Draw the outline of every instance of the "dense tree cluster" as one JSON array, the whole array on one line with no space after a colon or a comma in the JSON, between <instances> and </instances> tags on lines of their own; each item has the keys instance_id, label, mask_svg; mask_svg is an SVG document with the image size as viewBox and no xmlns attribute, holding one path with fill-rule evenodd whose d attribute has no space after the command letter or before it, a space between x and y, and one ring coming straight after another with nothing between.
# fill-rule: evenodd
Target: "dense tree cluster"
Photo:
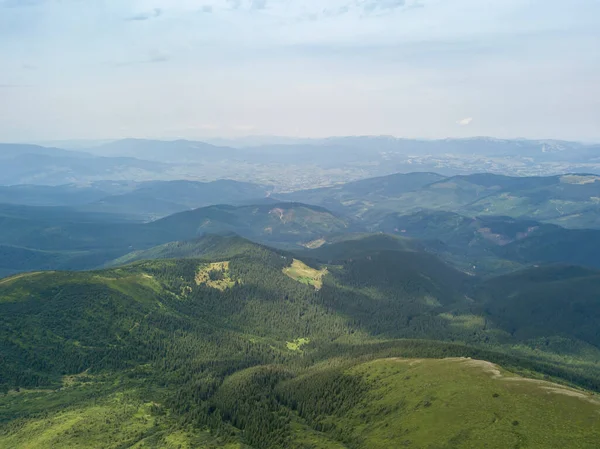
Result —
<instances>
[{"instance_id":1,"label":"dense tree cluster","mask_svg":"<svg viewBox=\"0 0 600 449\"><path fill-rule=\"evenodd\" d=\"M359 404L369 387L364 379L348 374L348 368L360 362L378 357L446 357L465 356L492 361L516 371L538 373L600 391L600 376L594 363L565 365L559 359L540 355L529 357L511 355L507 343L519 341L485 314L485 304L464 297L469 288L467 277L426 255L400 252L381 252L332 266L320 290L291 279L281 271L293 262L290 256L258 246L231 253L228 276L235 282L231 288L219 289L196 283L196 273L202 261L195 259L148 261L110 270L85 273L50 273L23 277L0 286L0 384L3 392L13 388L60 387L61 376L85 373L90 376L116 376L136 385L148 401L161 390L165 406L184 427L205 428L224 440L242 440L255 447L270 448L286 447L294 428L295 419L352 447L349 434L326 417L344 413ZM302 337L308 340L301 348L291 349L286 344ZM460 316L473 320L465 325Z\"/></svg>"}]
</instances>

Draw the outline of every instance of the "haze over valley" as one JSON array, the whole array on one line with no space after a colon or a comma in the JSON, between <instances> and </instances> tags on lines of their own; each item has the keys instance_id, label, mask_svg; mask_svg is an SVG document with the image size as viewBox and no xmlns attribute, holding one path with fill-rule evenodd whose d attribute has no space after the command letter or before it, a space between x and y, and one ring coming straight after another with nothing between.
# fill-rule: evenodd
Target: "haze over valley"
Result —
<instances>
[{"instance_id":1,"label":"haze over valley","mask_svg":"<svg viewBox=\"0 0 600 449\"><path fill-rule=\"evenodd\" d=\"M175 180L210 181L225 179L262 184L282 192L318 187L400 172L431 171L445 175L468 174L485 172L517 176L540 176L570 173L600 173L599 145L563 141L507 140L484 138L429 140L402 139L385 136L367 136L320 139L287 139L285 143L270 143L268 138L259 139L267 142L259 145L244 145L244 140L227 142L227 146L185 140L165 141L126 139L93 146L67 150L29 145L1 144L0 182L4 184L40 184L44 185L79 184L108 180L123 181Z\"/></svg>"}]
</instances>

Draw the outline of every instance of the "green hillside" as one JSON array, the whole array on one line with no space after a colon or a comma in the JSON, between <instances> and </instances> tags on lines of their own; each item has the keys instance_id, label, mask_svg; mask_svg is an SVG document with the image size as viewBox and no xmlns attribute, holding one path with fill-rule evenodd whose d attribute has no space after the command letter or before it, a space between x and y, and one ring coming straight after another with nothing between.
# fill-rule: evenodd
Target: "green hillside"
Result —
<instances>
[{"instance_id":1,"label":"green hillside","mask_svg":"<svg viewBox=\"0 0 600 449\"><path fill-rule=\"evenodd\" d=\"M387 358L359 364L345 369L319 366L281 385L282 396L310 423L338 435L346 447L385 448L393 447L514 448L593 448L600 434L600 400L588 393L560 387L554 384L518 377L489 362L462 358L433 359ZM340 383L351 394L336 396L326 390L334 383Z\"/></svg>"},{"instance_id":2,"label":"green hillside","mask_svg":"<svg viewBox=\"0 0 600 449\"><path fill-rule=\"evenodd\" d=\"M291 199L311 204L322 205L349 216L365 219L369 223L380 219L390 213L408 214L424 209L430 209L455 212L469 216L508 216L552 223L569 228L600 228L600 177L596 175L574 174L544 177L512 177L485 173L447 177L430 174L414 173L371 179L325 189L300 191L292 194ZM401 188L391 188L397 181L401 179Z\"/></svg>"},{"instance_id":3,"label":"green hillside","mask_svg":"<svg viewBox=\"0 0 600 449\"><path fill-rule=\"evenodd\" d=\"M575 264L592 267L600 267L600 231L592 229L567 229L556 225L539 222L533 220L491 216L469 217L452 212L429 210L423 210L415 213L405 215L397 213L387 215L370 226L374 230L386 232L391 234L420 240L422 246L450 260L478 273L498 274L504 271L513 271L518 268L534 264L555 263Z\"/></svg>"},{"instance_id":4,"label":"green hillside","mask_svg":"<svg viewBox=\"0 0 600 449\"><path fill-rule=\"evenodd\" d=\"M116 214L143 220L155 220L179 212L197 208L205 207L216 204L237 204L248 201L264 198L268 191L266 187L254 184L229 180L220 180L211 182L173 181L159 181L139 183L134 190L114 195L106 195L100 199L78 207L79 210Z\"/></svg>"},{"instance_id":5,"label":"green hillside","mask_svg":"<svg viewBox=\"0 0 600 449\"><path fill-rule=\"evenodd\" d=\"M566 345L571 337L595 347L600 347L600 334L597 329L600 318L600 298L597 287L600 280L600 271L573 266L546 266L526 270L492 279L484 283L480 288L484 290L486 299L485 308L496 324L514 336L522 340L530 340L550 346L556 341Z\"/></svg>"},{"instance_id":6,"label":"green hillside","mask_svg":"<svg viewBox=\"0 0 600 449\"><path fill-rule=\"evenodd\" d=\"M421 189L430 184L444 179L444 176L434 173L413 173L399 174L366 179L330 187L300 191L287 194L281 194L277 196L287 201L299 201L304 203L320 205L337 212L346 212L351 211L355 216L359 216L371 209L374 205L379 205L401 197L405 194Z\"/></svg>"},{"instance_id":7,"label":"green hillside","mask_svg":"<svg viewBox=\"0 0 600 449\"><path fill-rule=\"evenodd\" d=\"M346 219L339 217L323 208L295 203L276 203L246 206L212 206L179 213L150 223L123 221L123 217L104 213L85 212L56 207L30 207L10 205L0 205L0 225L3 231L0 235L0 245L16 257L6 258L0 269L1 274L50 269L88 269L98 267L123 256L134 253L128 260L135 260L135 254L169 242L190 240L207 234L233 232L258 242L286 248L302 248L311 242L333 234L352 230L352 224Z\"/></svg>"},{"instance_id":8,"label":"green hillside","mask_svg":"<svg viewBox=\"0 0 600 449\"><path fill-rule=\"evenodd\" d=\"M443 358L470 357L497 363L514 372L600 391L598 339L593 333L600 323L594 293L600 285L596 272L566 267L482 282L443 263L433 255L414 250L376 250L364 255L347 243L348 255L328 266L302 260L234 236L213 236L194 242L164 246L153 251L154 256L194 256L202 253L203 258L151 260L99 271L30 273L0 280L0 448L51 447L140 447L369 448L409 444L415 447L472 447L483 439L492 447L559 447L570 434L574 447L594 448L598 430L596 399L584 390L565 390L555 385L513 380L505 370L500 378L486 365ZM321 273L319 288L288 271L298 268ZM588 292L574 308L563 302L570 289ZM568 324L562 327L549 320L553 312L537 314L541 300ZM521 308L517 295L540 292ZM431 431L434 422L446 423L439 431ZM475 404L486 404L486 412L474 411ZM424 361L378 360L400 357Z\"/></svg>"},{"instance_id":9,"label":"green hillside","mask_svg":"<svg viewBox=\"0 0 600 449\"><path fill-rule=\"evenodd\" d=\"M214 258L227 258L240 255L247 252L253 252L258 245L233 233L229 234L225 233L223 234L208 234L192 240L172 242L154 247L147 250L136 251L125 255L113 261L109 262L109 266L117 266L143 260L164 259Z\"/></svg>"},{"instance_id":10,"label":"green hillside","mask_svg":"<svg viewBox=\"0 0 600 449\"><path fill-rule=\"evenodd\" d=\"M169 233L174 237L169 240L181 240L208 233L234 232L244 237L260 242L278 246L291 247L300 247L326 235L350 230L351 225L349 221L336 215L324 208L297 203L274 203L276 204L241 206L213 206L180 213L146 225L148 229L162 230L165 234Z\"/></svg>"},{"instance_id":11,"label":"green hillside","mask_svg":"<svg viewBox=\"0 0 600 449\"><path fill-rule=\"evenodd\" d=\"M427 249L464 270L484 275L498 275L536 264L561 263L600 267L598 228L600 184L596 175L573 175L519 178L489 174L464 175L446 178L430 173L410 173L368 179L328 188L296 192L281 196L289 200L301 199L307 203L282 203L270 198L251 199L265 194L265 187L231 181L200 183L183 181L139 183L135 185L100 183L87 190L95 195L101 189L118 193L75 209L64 207L40 207L0 204L0 245L13 251L15 257L7 258L0 270L0 275L46 269L85 269L102 266L112 260L172 242L190 240L206 234L232 232L257 242L290 250L319 249L311 256L326 260L339 258L332 252L341 246L330 246L366 232L382 232L412 239L405 245ZM217 201L228 201L239 205L214 205L182 212L148 223L125 220L127 216L147 219ZM79 194L76 186L67 186L48 193L51 198ZM331 252L330 257L324 258L320 253ZM392 250L398 243L390 241Z\"/></svg>"},{"instance_id":12,"label":"green hillside","mask_svg":"<svg viewBox=\"0 0 600 449\"><path fill-rule=\"evenodd\" d=\"M352 234L333 235L321 241L319 246L315 248L296 252L306 257L318 259L324 261L332 261L349 259L357 257L363 257L387 250L396 251L410 251L422 249L423 245L418 241L386 234Z\"/></svg>"}]
</instances>

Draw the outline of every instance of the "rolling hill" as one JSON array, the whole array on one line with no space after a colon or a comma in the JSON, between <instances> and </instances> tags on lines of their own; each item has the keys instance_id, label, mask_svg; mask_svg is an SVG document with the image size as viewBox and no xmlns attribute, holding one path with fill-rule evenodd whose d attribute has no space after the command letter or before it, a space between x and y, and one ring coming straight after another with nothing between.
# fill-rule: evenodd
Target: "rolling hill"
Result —
<instances>
[{"instance_id":1,"label":"rolling hill","mask_svg":"<svg viewBox=\"0 0 600 449\"><path fill-rule=\"evenodd\" d=\"M304 203L320 205L338 212L350 213L356 216L360 216L374 206L381 207L384 203L391 201L409 192L417 191L430 184L446 178L434 173L409 173L407 174L398 174L356 181L336 186L295 192L287 194L279 194L278 197L288 201L299 201Z\"/></svg>"},{"instance_id":2,"label":"rolling hill","mask_svg":"<svg viewBox=\"0 0 600 449\"><path fill-rule=\"evenodd\" d=\"M469 216L508 216L557 224L569 228L600 228L600 176L584 174L571 174L543 177L512 177L488 173L444 177L429 173L413 173L406 175L392 175L323 189L299 191L283 197L311 204L322 205L351 217L363 219L368 223L377 222L390 213L410 214L425 209L455 212Z\"/></svg>"},{"instance_id":3,"label":"rolling hill","mask_svg":"<svg viewBox=\"0 0 600 449\"><path fill-rule=\"evenodd\" d=\"M304 250L295 251L299 256L326 262L345 261L351 259L371 256L383 251L412 251L423 250L426 248L419 241L407 238L399 237L389 234L352 233L335 235L318 241L314 246Z\"/></svg>"},{"instance_id":4,"label":"rolling hill","mask_svg":"<svg viewBox=\"0 0 600 449\"><path fill-rule=\"evenodd\" d=\"M114 157L117 156L124 156L153 161L168 163L181 163L215 161L239 157L240 151L233 148L213 145L204 142L181 140L167 141L140 139L134 139L130 138L107 143L86 150L98 155Z\"/></svg>"},{"instance_id":5,"label":"rolling hill","mask_svg":"<svg viewBox=\"0 0 600 449\"><path fill-rule=\"evenodd\" d=\"M0 186L0 203L30 206L78 206L94 202L112 194L115 190L120 191L121 189L125 190L128 186L110 182L87 185L70 184L57 186L26 185Z\"/></svg>"},{"instance_id":6,"label":"rolling hill","mask_svg":"<svg viewBox=\"0 0 600 449\"><path fill-rule=\"evenodd\" d=\"M166 164L126 157L95 157L88 153L49 148L32 145L6 144L0 144L0 159L2 163L0 167L0 185L34 184L56 186L76 182L80 183L93 181L143 179L147 178L164 179L158 173L167 173L170 167Z\"/></svg>"},{"instance_id":7,"label":"rolling hill","mask_svg":"<svg viewBox=\"0 0 600 449\"><path fill-rule=\"evenodd\" d=\"M135 189L115 195L107 195L95 201L78 207L77 209L83 211L117 214L145 221L153 220L184 211L217 204L227 204L234 205L248 202L259 201L267 196L268 188L254 184L227 180L220 180L211 182L173 181L159 181L138 183Z\"/></svg>"},{"instance_id":8,"label":"rolling hill","mask_svg":"<svg viewBox=\"0 0 600 449\"><path fill-rule=\"evenodd\" d=\"M247 206L212 206L179 213L148 223L126 221L126 216L58 207L32 207L0 204L0 221L3 231L0 235L0 244L7 252L10 247L16 257L5 261L2 274L49 269L91 269L132 252L140 251L171 242L189 240L207 234L233 232L261 243L290 248L301 248L311 242L329 235L352 230L351 222L322 208L294 203L276 203Z\"/></svg>"},{"instance_id":9,"label":"rolling hill","mask_svg":"<svg viewBox=\"0 0 600 449\"><path fill-rule=\"evenodd\" d=\"M256 249L258 245L233 233L222 233L220 234L207 234L192 240L171 242L145 250L135 251L127 254L107 264L109 266L117 266L145 260L166 259L212 258L239 256L239 255Z\"/></svg>"},{"instance_id":10,"label":"rolling hill","mask_svg":"<svg viewBox=\"0 0 600 449\"><path fill-rule=\"evenodd\" d=\"M557 298L530 299L531 307L558 305L567 290L555 290L556 278L578 290L596 291L600 281L594 273L582 269L554 268L555 272L520 273L512 278L481 282L420 251L383 251L322 266L304 259L304 270L325 270L320 289L294 276L287 268L303 262L290 255L234 237L212 237L167 250L162 255L203 253L203 258L141 261L125 266L83 273L57 272L23 274L0 282L0 447L151 447L302 448L420 446L473 447L483 441L492 449L526 444L531 447L595 447L598 436L598 400L591 392L542 381L542 376L600 390L595 344L589 323L599 324L592 293L579 305L585 310L563 308L558 311L575 332L545 324L548 316L529 313L527 322L514 318L520 302L511 298L516 290L526 296L532 287ZM556 337L588 344L588 352L575 352L567 345L542 348L538 339ZM517 357L513 347L530 348ZM538 378L534 380L517 377L515 372ZM496 295L490 303L490 286Z\"/></svg>"},{"instance_id":11,"label":"rolling hill","mask_svg":"<svg viewBox=\"0 0 600 449\"><path fill-rule=\"evenodd\" d=\"M520 339L535 341L539 338L538 344L550 346L554 344L569 344L568 339L575 339L595 347L600 347L600 336L597 325L600 318L600 299L597 292L597 286L600 279L600 271L587 269L575 266L562 266L558 265L533 268L492 279L483 284L480 288L486 290L481 296L486 298L485 310L498 326Z\"/></svg>"},{"instance_id":12,"label":"rolling hill","mask_svg":"<svg viewBox=\"0 0 600 449\"><path fill-rule=\"evenodd\" d=\"M190 239L198 235L223 232L233 232L255 241L278 246L297 248L330 234L351 230L351 222L321 207L307 205L299 203L275 203L234 207L236 206L221 205L202 208L173 215L146 225L148 229L163 230L165 234L169 233L173 237L169 241Z\"/></svg>"},{"instance_id":13,"label":"rolling hill","mask_svg":"<svg viewBox=\"0 0 600 449\"><path fill-rule=\"evenodd\" d=\"M406 215L396 213L387 215L377 223L370 226L371 229L405 237L421 240L423 246L436 253L445 255L455 262L461 263L479 272L497 272L503 268L509 270L527 265L550 263L565 263L600 268L600 231L593 229L567 229L556 225L538 222L533 220L490 216L467 217L453 212L423 210L418 212Z\"/></svg>"},{"instance_id":14,"label":"rolling hill","mask_svg":"<svg viewBox=\"0 0 600 449\"><path fill-rule=\"evenodd\" d=\"M163 217L181 211L217 204L251 204L266 199L270 188L254 184L227 180L219 180L211 182L181 181L151 181L145 182L123 181L100 181L80 184L74 183L56 186L26 185L0 186L0 204L31 206L69 207L75 211L119 215L125 218L146 221Z\"/></svg>"}]
</instances>

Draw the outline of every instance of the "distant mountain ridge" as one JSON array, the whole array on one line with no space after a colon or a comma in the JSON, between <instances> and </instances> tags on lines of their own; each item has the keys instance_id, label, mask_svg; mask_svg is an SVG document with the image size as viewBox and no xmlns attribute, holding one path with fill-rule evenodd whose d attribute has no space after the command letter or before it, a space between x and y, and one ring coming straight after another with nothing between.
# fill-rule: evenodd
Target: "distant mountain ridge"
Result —
<instances>
[{"instance_id":1,"label":"distant mountain ridge","mask_svg":"<svg viewBox=\"0 0 600 449\"><path fill-rule=\"evenodd\" d=\"M397 174L320 189L300 191L278 196L283 199L287 199L325 206L340 213L360 218L368 222L376 222L389 213L410 213L425 209L450 211L470 216L488 215L507 216L548 222L574 228L600 228L600 176L588 174L569 174L545 177L512 177L488 173L444 177L429 173L413 173L409 174Z\"/></svg>"},{"instance_id":2,"label":"distant mountain ridge","mask_svg":"<svg viewBox=\"0 0 600 449\"><path fill-rule=\"evenodd\" d=\"M517 268L519 264L567 263L600 268L600 230L590 229L568 229L552 224L538 222L533 220L491 216L468 217L453 212L425 210L405 215L396 213L385 216L373 229L392 234L421 241L424 246L437 253L444 253L465 261L470 260L470 265L482 265L474 268L478 271L494 270L494 259L511 261L518 265L504 267L508 271ZM487 260L491 265L481 264Z\"/></svg>"},{"instance_id":3,"label":"distant mountain ridge","mask_svg":"<svg viewBox=\"0 0 600 449\"><path fill-rule=\"evenodd\" d=\"M143 181L184 179L208 181L225 178L262 184L276 184L280 191L290 191L328 185L398 172L435 172L448 176L486 171L512 175L532 175L574 172L600 173L599 145L588 145L575 142L544 140L511 140L487 138L427 140L393 138L388 136L356 136L319 139L259 139L246 145L214 145L200 141L176 140L123 139L97 145L83 145L80 151L55 149L31 145L4 144L4 163L0 170L0 184L35 184L58 185L73 182L86 182L110 179Z\"/></svg>"},{"instance_id":4,"label":"distant mountain ridge","mask_svg":"<svg viewBox=\"0 0 600 449\"><path fill-rule=\"evenodd\" d=\"M122 181L103 181L81 184L68 184L56 186L26 185L0 186L0 203L33 206L65 206L81 212L100 213L119 215L127 218L146 221L163 217L181 211L217 204L238 204L264 200L270 193L271 187L230 180L220 180L209 182L183 181L150 181L144 182Z\"/></svg>"},{"instance_id":5,"label":"distant mountain ridge","mask_svg":"<svg viewBox=\"0 0 600 449\"><path fill-rule=\"evenodd\" d=\"M81 268L89 269L132 252L140 251L171 242L190 240L206 234L232 232L261 243L288 248L301 248L313 241L334 234L353 230L351 222L321 207L294 203L263 204L235 206L227 205L216 205L180 212L158 220L144 223L138 221L126 220L127 216L58 207L37 207L0 204L0 225L4 231L0 235L0 246L20 249L21 258L7 261L3 274L44 269L77 269L79 264ZM31 251L41 251L45 254L44 258L30 256ZM56 263L48 265L47 259Z\"/></svg>"},{"instance_id":6,"label":"distant mountain ridge","mask_svg":"<svg viewBox=\"0 0 600 449\"><path fill-rule=\"evenodd\" d=\"M105 197L95 202L79 207L80 210L112 213L139 217L146 220L161 218L182 211L218 204L230 204L234 205L255 200L260 201L269 195L270 188L255 184L229 180L219 180L210 182L180 181L160 181L139 183L134 190L115 195Z\"/></svg>"},{"instance_id":7,"label":"distant mountain ridge","mask_svg":"<svg viewBox=\"0 0 600 449\"><path fill-rule=\"evenodd\" d=\"M24 186L0 187L0 199L3 195L14 201L38 201L41 205L72 203L74 207L29 207L0 204L0 217L5 229L0 244L27 250L101 252L115 257L173 241L187 240L208 233L234 232L258 242L291 249L312 248L331 244L347 233L381 232L428 242L417 243L467 269L506 272L535 263L561 262L597 267L600 263L595 242L600 231L600 175L572 174L549 177L510 177L491 174L479 174L448 177L426 172L392 175L283 195L270 193L272 187L226 180L204 183L185 181L135 183L131 182L103 182L82 186L76 184L56 187ZM63 260L64 253L59 258L52 256L50 260ZM144 227L138 224L153 221Z\"/></svg>"}]
</instances>

